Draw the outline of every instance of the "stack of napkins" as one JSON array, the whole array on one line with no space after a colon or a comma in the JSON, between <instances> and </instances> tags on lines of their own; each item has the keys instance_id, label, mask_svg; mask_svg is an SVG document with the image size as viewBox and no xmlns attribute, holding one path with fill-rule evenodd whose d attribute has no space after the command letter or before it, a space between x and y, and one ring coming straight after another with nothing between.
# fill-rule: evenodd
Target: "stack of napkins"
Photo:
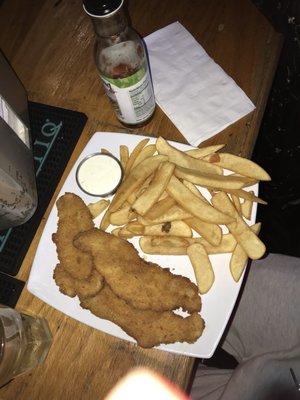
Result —
<instances>
[{"instance_id":1,"label":"stack of napkins","mask_svg":"<svg viewBox=\"0 0 300 400\"><path fill-rule=\"evenodd\" d=\"M237 85L232 78L227 75L220 66L213 61L195 39L178 21L151 34L145 38L148 51L155 94L157 103L171 120L190 144L196 146L201 142L211 137L250 112L256 107Z\"/></svg>"}]
</instances>

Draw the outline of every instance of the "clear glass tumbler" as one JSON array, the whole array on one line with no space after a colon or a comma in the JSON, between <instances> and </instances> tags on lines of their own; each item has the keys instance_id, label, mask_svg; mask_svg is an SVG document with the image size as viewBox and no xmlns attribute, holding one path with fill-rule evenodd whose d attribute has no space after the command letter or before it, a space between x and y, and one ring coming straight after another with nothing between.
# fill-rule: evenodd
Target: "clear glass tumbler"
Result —
<instances>
[{"instance_id":1,"label":"clear glass tumbler","mask_svg":"<svg viewBox=\"0 0 300 400\"><path fill-rule=\"evenodd\" d=\"M45 360L52 342L52 336L47 321L42 318L21 313L6 306L0 305L0 387L15 377L31 370Z\"/></svg>"}]
</instances>

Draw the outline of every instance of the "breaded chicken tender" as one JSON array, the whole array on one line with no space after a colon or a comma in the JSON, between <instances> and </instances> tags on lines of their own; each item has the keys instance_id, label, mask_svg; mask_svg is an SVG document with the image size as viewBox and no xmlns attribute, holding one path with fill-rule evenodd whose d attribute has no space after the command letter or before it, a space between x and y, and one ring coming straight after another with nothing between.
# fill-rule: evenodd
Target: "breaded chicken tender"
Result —
<instances>
[{"instance_id":1,"label":"breaded chicken tender","mask_svg":"<svg viewBox=\"0 0 300 400\"><path fill-rule=\"evenodd\" d=\"M102 276L98 273L96 269L93 269L91 275L87 278L82 280L73 278L62 266L60 263L55 268L54 272L53 277L60 291L64 294L70 297L75 297L76 295L81 299L92 296L96 295L102 288L104 284L104 280Z\"/></svg>"},{"instance_id":2,"label":"breaded chicken tender","mask_svg":"<svg viewBox=\"0 0 300 400\"><path fill-rule=\"evenodd\" d=\"M71 275L74 279L86 279L90 277L92 271L93 265L92 259L90 255L79 250L73 244L74 237L79 233L90 229L94 227L92 216L88 208L80 197L72 193L66 193L60 197L56 203L58 212L58 223L57 232L52 235L52 240L56 245L58 258L62 268Z\"/></svg>"},{"instance_id":3,"label":"breaded chicken tender","mask_svg":"<svg viewBox=\"0 0 300 400\"><path fill-rule=\"evenodd\" d=\"M173 274L167 269L146 261L139 257L138 253L132 244L105 232L95 228L81 233L75 237L74 244L78 249L85 252L93 257L95 267L115 294L137 309L144 310L165 311L181 308L191 313L200 311L201 303L197 286L185 277Z\"/></svg>"},{"instance_id":4,"label":"breaded chicken tender","mask_svg":"<svg viewBox=\"0 0 300 400\"><path fill-rule=\"evenodd\" d=\"M184 318L170 311L159 312L148 310L139 310L131 306L126 302L114 294L107 284L96 296L85 299L80 303L82 307L88 309L95 315L102 319L106 319L118 325L129 335L134 338L141 347L148 348L164 343L165 344L177 342L183 342L194 343L201 335L205 325L203 320L198 313L194 313L189 316Z\"/></svg>"}]
</instances>

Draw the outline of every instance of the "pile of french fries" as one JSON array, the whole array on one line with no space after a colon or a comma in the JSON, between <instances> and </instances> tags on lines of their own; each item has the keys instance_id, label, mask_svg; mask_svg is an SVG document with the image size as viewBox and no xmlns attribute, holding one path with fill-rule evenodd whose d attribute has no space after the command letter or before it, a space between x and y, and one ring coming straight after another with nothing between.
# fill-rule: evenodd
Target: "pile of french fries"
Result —
<instances>
[{"instance_id":1,"label":"pile of french fries","mask_svg":"<svg viewBox=\"0 0 300 400\"><path fill-rule=\"evenodd\" d=\"M249 226L253 202L267 204L247 188L262 180L270 180L270 176L259 166L250 160L227 153L218 153L225 145L217 145L181 151L171 145L160 136L154 144L148 144L149 139L141 140L130 154L127 146L120 145L120 159L124 172L124 179L111 201L103 199L89 206L92 216L96 217L106 210L100 224L101 230L107 230L110 225L116 226L110 233L126 240L138 235L141 249L145 254L172 255L187 255L194 269L196 280L201 294L207 293L213 285L215 278L209 255L231 252L230 269L231 274L236 283L240 279L248 259L259 259L264 255L266 248L258 236L260 223ZM226 226L228 233L224 233L222 226ZM204 196L201 191L209 194ZM102 152L109 152L103 148Z\"/></svg>"}]
</instances>

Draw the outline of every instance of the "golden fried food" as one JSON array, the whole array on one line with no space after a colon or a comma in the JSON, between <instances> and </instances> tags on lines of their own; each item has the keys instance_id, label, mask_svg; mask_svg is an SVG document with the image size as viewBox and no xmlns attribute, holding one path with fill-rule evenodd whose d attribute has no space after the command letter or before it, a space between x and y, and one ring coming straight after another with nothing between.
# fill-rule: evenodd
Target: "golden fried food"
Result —
<instances>
[{"instance_id":1,"label":"golden fried food","mask_svg":"<svg viewBox=\"0 0 300 400\"><path fill-rule=\"evenodd\" d=\"M200 310L201 304L197 286L187 278L172 274L167 268L162 268L155 264L147 262L139 256L137 251L131 243L95 228L88 231L80 233L74 240L74 245L79 249L92 255L94 262L96 268L116 295L123 299L131 305L141 310L149 310L162 311L175 309L180 307L190 312L195 312Z\"/></svg>"},{"instance_id":2,"label":"golden fried food","mask_svg":"<svg viewBox=\"0 0 300 400\"><path fill-rule=\"evenodd\" d=\"M96 295L102 288L104 284L104 279L94 268L91 274L87 279L81 279L83 280L73 278L59 263L55 268L54 272L53 277L60 291L64 294L70 297L75 297L76 295L81 299L92 296Z\"/></svg>"},{"instance_id":3,"label":"golden fried food","mask_svg":"<svg viewBox=\"0 0 300 400\"><path fill-rule=\"evenodd\" d=\"M106 319L120 326L126 333L134 338L141 347L148 348L164 343L165 344L177 342L184 342L193 343L201 336L205 325L203 320L198 313L194 313L189 316L184 318L170 311L159 312L148 310L137 310L122 299L115 295L108 285L105 285L103 289L96 296L85 299L81 303L82 307L88 309L95 315L102 319Z\"/></svg>"},{"instance_id":4,"label":"golden fried food","mask_svg":"<svg viewBox=\"0 0 300 400\"><path fill-rule=\"evenodd\" d=\"M84 253L73 246L73 238L80 232L91 229L94 225L91 213L88 208L80 197L72 193L66 193L57 200L58 222L57 232L52 235L52 241L56 244L58 259L63 268L75 279L87 279L91 274L93 266L92 259L89 254Z\"/></svg>"}]
</instances>

